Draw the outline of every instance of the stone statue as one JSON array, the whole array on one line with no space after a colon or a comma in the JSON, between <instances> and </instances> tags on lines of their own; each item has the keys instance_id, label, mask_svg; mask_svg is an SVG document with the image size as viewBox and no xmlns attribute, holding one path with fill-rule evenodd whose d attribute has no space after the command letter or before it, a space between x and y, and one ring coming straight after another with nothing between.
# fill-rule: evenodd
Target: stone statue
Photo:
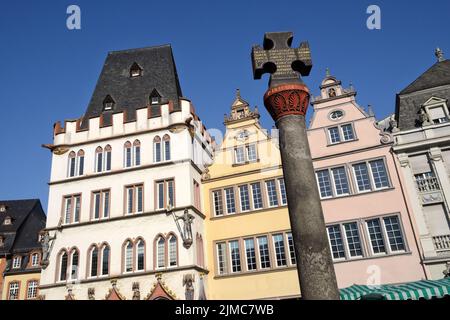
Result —
<instances>
[{"instance_id":1,"label":"stone statue","mask_svg":"<svg viewBox=\"0 0 450 320\"><path fill-rule=\"evenodd\" d=\"M446 268L443 272L444 276L444 278L450 278L450 262L446 262Z\"/></svg>"},{"instance_id":2,"label":"stone statue","mask_svg":"<svg viewBox=\"0 0 450 320\"><path fill-rule=\"evenodd\" d=\"M44 269L48 266L49 262L49 257L51 249L53 242L56 238L56 236L50 237L49 232L45 230L41 233L40 238L40 242L42 245L42 260L41 264Z\"/></svg>"},{"instance_id":3,"label":"stone statue","mask_svg":"<svg viewBox=\"0 0 450 320\"><path fill-rule=\"evenodd\" d=\"M139 291L140 287L139 282L133 282L132 287L133 293L132 300L140 300L140 289Z\"/></svg>"},{"instance_id":4,"label":"stone statue","mask_svg":"<svg viewBox=\"0 0 450 320\"><path fill-rule=\"evenodd\" d=\"M183 230L181 234L183 239L183 245L188 249L191 245L193 240L192 229L192 223L194 219L194 216L190 214L189 213L188 209L185 209L183 215L176 218L178 222L178 220L182 220L183 222Z\"/></svg>"},{"instance_id":5,"label":"stone statue","mask_svg":"<svg viewBox=\"0 0 450 320\"><path fill-rule=\"evenodd\" d=\"M185 299L188 300L194 300L194 288L193 284L195 280L195 276L192 274L185 274L183 277L183 286L185 286Z\"/></svg>"},{"instance_id":6,"label":"stone statue","mask_svg":"<svg viewBox=\"0 0 450 320\"><path fill-rule=\"evenodd\" d=\"M95 300L95 288L88 288L88 299L91 300Z\"/></svg>"}]
</instances>

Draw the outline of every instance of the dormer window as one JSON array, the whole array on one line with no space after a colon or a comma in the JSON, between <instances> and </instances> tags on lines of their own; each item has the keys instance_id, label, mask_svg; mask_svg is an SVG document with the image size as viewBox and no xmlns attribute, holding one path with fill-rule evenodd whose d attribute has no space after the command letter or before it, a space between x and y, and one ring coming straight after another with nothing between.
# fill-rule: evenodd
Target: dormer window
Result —
<instances>
[{"instance_id":1,"label":"dormer window","mask_svg":"<svg viewBox=\"0 0 450 320\"><path fill-rule=\"evenodd\" d=\"M20 256L16 256L13 258L12 267L14 269L16 269L20 268L21 264L21 258Z\"/></svg>"},{"instance_id":2,"label":"dormer window","mask_svg":"<svg viewBox=\"0 0 450 320\"><path fill-rule=\"evenodd\" d=\"M133 64L130 69L130 77L135 78L133 77L138 77L142 75L142 69L137 63L133 63Z\"/></svg>"},{"instance_id":3,"label":"dormer window","mask_svg":"<svg viewBox=\"0 0 450 320\"><path fill-rule=\"evenodd\" d=\"M420 118L421 116L422 125L424 126L432 124L439 124L446 123L450 121L450 115L447 106L446 99L441 98L433 96L424 103L420 111L421 113Z\"/></svg>"},{"instance_id":4,"label":"dormer window","mask_svg":"<svg viewBox=\"0 0 450 320\"><path fill-rule=\"evenodd\" d=\"M428 112L429 112L430 121L432 121L432 123L437 124L448 122L449 120L447 113L446 113L443 105L442 105L434 107L430 108L429 108Z\"/></svg>"},{"instance_id":5,"label":"dormer window","mask_svg":"<svg viewBox=\"0 0 450 320\"><path fill-rule=\"evenodd\" d=\"M5 218L3 224L6 225L11 225L12 223L12 218L8 216L6 217Z\"/></svg>"},{"instance_id":6,"label":"dormer window","mask_svg":"<svg viewBox=\"0 0 450 320\"><path fill-rule=\"evenodd\" d=\"M107 95L104 100L103 103L103 111L108 111L113 110L115 103L114 99L109 95Z\"/></svg>"},{"instance_id":7,"label":"dormer window","mask_svg":"<svg viewBox=\"0 0 450 320\"><path fill-rule=\"evenodd\" d=\"M155 88L150 95L150 104L152 105L159 104L161 100L161 96Z\"/></svg>"},{"instance_id":8,"label":"dormer window","mask_svg":"<svg viewBox=\"0 0 450 320\"><path fill-rule=\"evenodd\" d=\"M0 205L0 213L2 213L6 212L7 207L5 206L7 205L1 204Z\"/></svg>"}]
</instances>

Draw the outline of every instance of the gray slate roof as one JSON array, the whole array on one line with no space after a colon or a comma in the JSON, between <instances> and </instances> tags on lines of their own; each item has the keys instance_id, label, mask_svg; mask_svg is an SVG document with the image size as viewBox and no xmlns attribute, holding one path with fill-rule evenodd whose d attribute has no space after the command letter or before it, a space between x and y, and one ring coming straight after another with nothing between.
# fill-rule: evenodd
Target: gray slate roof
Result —
<instances>
[{"instance_id":1,"label":"gray slate roof","mask_svg":"<svg viewBox=\"0 0 450 320\"><path fill-rule=\"evenodd\" d=\"M421 127L421 122L419 121L420 111L423 104L429 99L434 96L444 99L450 99L450 60L445 60L436 63L421 75L414 81L399 93L396 95L396 104L395 117L398 123L398 128L401 130L407 130Z\"/></svg>"},{"instance_id":2,"label":"gray slate roof","mask_svg":"<svg viewBox=\"0 0 450 320\"><path fill-rule=\"evenodd\" d=\"M128 122L136 119L136 110L145 107L149 105L150 95L155 88L161 97L161 103L166 103L169 99L173 101L175 110L179 109L179 99L182 95L171 46L169 45L159 46L110 52L107 57L90 102L81 124L81 128L87 128L89 118L100 116L103 112L105 125L111 124L112 113L126 111ZM109 94L115 102L114 111L103 111L103 105L104 99ZM142 68L142 75L138 77L130 77L130 68L135 63ZM159 106L152 106L152 114L159 114L160 110Z\"/></svg>"}]
</instances>

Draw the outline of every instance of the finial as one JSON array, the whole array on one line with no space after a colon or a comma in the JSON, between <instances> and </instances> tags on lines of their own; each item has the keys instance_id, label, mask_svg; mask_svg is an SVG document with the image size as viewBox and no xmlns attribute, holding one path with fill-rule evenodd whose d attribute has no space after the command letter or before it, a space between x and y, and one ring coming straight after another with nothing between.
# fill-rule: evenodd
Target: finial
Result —
<instances>
[{"instance_id":1,"label":"finial","mask_svg":"<svg viewBox=\"0 0 450 320\"><path fill-rule=\"evenodd\" d=\"M435 50L435 55L437 58L438 62L440 62L444 61L444 54L442 50L438 47Z\"/></svg>"},{"instance_id":2,"label":"finial","mask_svg":"<svg viewBox=\"0 0 450 320\"><path fill-rule=\"evenodd\" d=\"M369 104L367 110L368 115L370 116L374 116L374 114L373 109L371 104Z\"/></svg>"},{"instance_id":3,"label":"finial","mask_svg":"<svg viewBox=\"0 0 450 320\"><path fill-rule=\"evenodd\" d=\"M239 99L241 98L240 91L240 90L238 87L236 90L236 98Z\"/></svg>"},{"instance_id":4,"label":"finial","mask_svg":"<svg viewBox=\"0 0 450 320\"><path fill-rule=\"evenodd\" d=\"M330 70L327 66L326 71L326 77L329 77L330 75Z\"/></svg>"}]
</instances>

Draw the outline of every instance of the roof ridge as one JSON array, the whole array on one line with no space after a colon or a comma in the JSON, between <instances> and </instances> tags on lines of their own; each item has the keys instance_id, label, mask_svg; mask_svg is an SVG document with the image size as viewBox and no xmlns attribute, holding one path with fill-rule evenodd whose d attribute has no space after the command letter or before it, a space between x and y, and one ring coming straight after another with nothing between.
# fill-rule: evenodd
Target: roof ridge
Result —
<instances>
[{"instance_id":1,"label":"roof ridge","mask_svg":"<svg viewBox=\"0 0 450 320\"><path fill-rule=\"evenodd\" d=\"M133 52L142 51L155 49L166 48L171 48L171 44L162 44L164 45L149 46L137 48L127 49L120 50L116 50L108 51L108 54L115 54Z\"/></svg>"}]
</instances>

